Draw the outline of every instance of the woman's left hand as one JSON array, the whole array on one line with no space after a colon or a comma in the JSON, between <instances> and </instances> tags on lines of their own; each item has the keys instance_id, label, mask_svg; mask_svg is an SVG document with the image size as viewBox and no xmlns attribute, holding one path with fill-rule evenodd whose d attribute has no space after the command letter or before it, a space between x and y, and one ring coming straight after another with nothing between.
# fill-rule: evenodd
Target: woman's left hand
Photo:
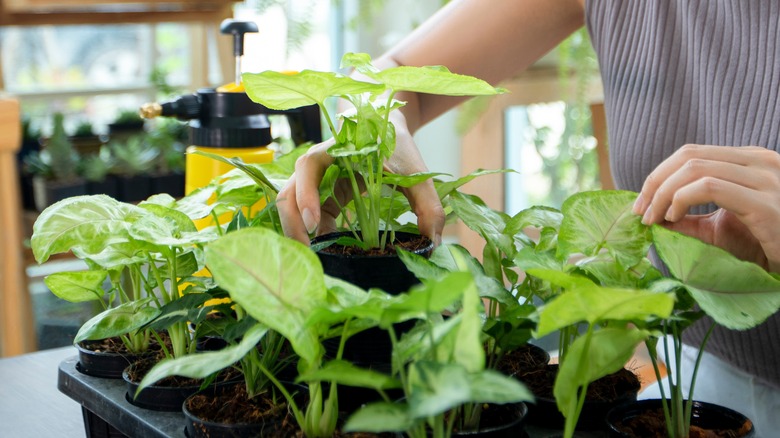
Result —
<instances>
[{"instance_id":1,"label":"woman's left hand","mask_svg":"<svg viewBox=\"0 0 780 438\"><path fill-rule=\"evenodd\" d=\"M759 264L769 271L780 272L780 156L777 152L760 147L730 147L703 145L685 145L658 166L648 177L634 206L634 213L643 215L643 224L659 223L671 229L694 237L727 250L739 258ZM711 202L721 208L708 215L687 215L690 207Z\"/></svg>"}]
</instances>

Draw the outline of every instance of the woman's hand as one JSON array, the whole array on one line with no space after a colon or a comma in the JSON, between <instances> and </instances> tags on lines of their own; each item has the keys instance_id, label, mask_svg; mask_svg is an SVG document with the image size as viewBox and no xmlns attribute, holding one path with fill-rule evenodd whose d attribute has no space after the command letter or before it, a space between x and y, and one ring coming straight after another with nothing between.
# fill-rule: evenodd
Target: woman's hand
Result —
<instances>
[{"instance_id":1,"label":"woman's hand","mask_svg":"<svg viewBox=\"0 0 780 438\"><path fill-rule=\"evenodd\" d=\"M648 177L634 206L634 213L643 215L643 224L659 223L671 229L694 237L727 250L739 258L756 263L771 271L780 272L780 193L780 153L760 147L730 147L703 145L685 145L658 166ZM709 215L687 215L690 207L712 202L721 208Z\"/></svg>"},{"instance_id":2,"label":"woman's hand","mask_svg":"<svg viewBox=\"0 0 780 438\"><path fill-rule=\"evenodd\" d=\"M295 172L277 196L277 206L285 235L309 245L309 234L325 234L336 230L336 218L340 213L336 203L331 198L320 207L319 192L319 185L328 166L333 163L333 159L326 150L334 144L332 140L314 146L296 161ZM445 220L444 212L432 181L428 180L403 191L417 217L420 233L432 239L437 246L441 241L441 235ZM396 148L393 156L385 164L386 170L398 174L409 174L428 171L411 136L405 126L405 122L402 115L396 112L393 117L396 128ZM334 195L342 206L351 200L352 192L347 181L340 181L336 184Z\"/></svg>"}]
</instances>

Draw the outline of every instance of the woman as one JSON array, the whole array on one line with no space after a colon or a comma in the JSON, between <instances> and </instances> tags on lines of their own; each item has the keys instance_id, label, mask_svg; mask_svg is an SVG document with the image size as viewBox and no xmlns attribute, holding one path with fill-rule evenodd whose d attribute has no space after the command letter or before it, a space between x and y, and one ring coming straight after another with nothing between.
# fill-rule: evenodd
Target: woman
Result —
<instances>
[{"instance_id":1,"label":"woman","mask_svg":"<svg viewBox=\"0 0 780 438\"><path fill-rule=\"evenodd\" d=\"M587 26L600 62L609 132L612 173L618 188L641 192L633 209L647 224L660 223L723 248L772 272L780 271L780 97L780 3L773 1L699 0L583 0L454 0L374 64L382 68L397 65L445 65L455 72L475 76L496 84L522 71L583 24ZM749 416L763 434L780 428L780 366L780 316L776 315L755 329L739 333L717 327L710 339L695 398L731 407ZM287 235L308 243L308 232L331 232L338 211L327 204L320 209L317 188L325 168L332 162L323 143L298 160L295 176L280 194L278 206ZM387 166L395 173L412 173L426 170L410 134L460 101L454 98L408 93L396 97L408 103L395 117L398 148ZM431 182L413 187L406 192L423 232L439 243L445 217ZM698 324L687 331L686 344L699 345L708 324Z\"/></svg>"}]
</instances>

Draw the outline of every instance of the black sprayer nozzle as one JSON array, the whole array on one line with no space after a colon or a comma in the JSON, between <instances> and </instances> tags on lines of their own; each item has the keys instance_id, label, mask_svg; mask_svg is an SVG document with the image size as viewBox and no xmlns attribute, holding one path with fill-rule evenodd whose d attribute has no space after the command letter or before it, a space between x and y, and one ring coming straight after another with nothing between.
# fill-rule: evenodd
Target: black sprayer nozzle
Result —
<instances>
[{"instance_id":1,"label":"black sprayer nozzle","mask_svg":"<svg viewBox=\"0 0 780 438\"><path fill-rule=\"evenodd\" d=\"M236 60L235 67L235 83L240 85L241 69L241 57L244 52L243 46L245 33L255 33L259 31L257 24L253 22L242 21L238 21L230 19L226 19L222 21L220 28L220 32L224 34L232 34L234 41L234 55Z\"/></svg>"}]
</instances>

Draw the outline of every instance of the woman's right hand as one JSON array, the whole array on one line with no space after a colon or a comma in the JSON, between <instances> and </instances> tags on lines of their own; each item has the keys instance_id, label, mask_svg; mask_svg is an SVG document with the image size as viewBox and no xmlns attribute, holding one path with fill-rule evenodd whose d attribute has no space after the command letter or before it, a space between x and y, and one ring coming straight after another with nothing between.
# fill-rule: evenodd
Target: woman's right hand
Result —
<instances>
[{"instance_id":1,"label":"woman's right hand","mask_svg":"<svg viewBox=\"0 0 780 438\"><path fill-rule=\"evenodd\" d=\"M333 144L333 139L314 146L296 161L294 173L277 196L277 206L285 235L309 245L310 234L322 235L336 230L336 219L340 213L336 203L330 198L320 207L319 186L326 170L335 160L326 152ZM430 238L438 245L440 241L445 218L443 209L431 179L402 191L410 203L412 211L417 216L420 233ZM401 114L396 111L392 116L396 129L396 148L394 154L384 165L387 171L398 174L409 174L428 171ZM342 206L351 200L352 192L347 180L343 180L336 183L334 195Z\"/></svg>"}]
</instances>

